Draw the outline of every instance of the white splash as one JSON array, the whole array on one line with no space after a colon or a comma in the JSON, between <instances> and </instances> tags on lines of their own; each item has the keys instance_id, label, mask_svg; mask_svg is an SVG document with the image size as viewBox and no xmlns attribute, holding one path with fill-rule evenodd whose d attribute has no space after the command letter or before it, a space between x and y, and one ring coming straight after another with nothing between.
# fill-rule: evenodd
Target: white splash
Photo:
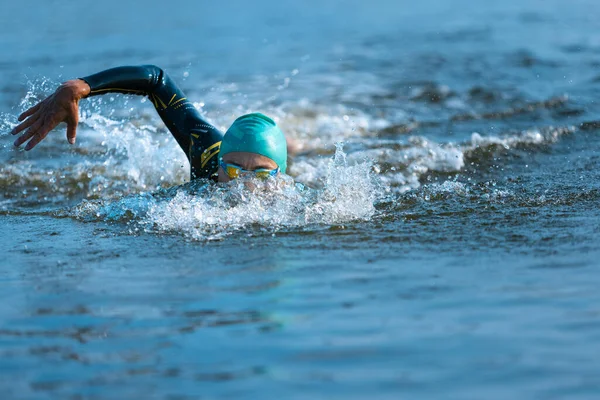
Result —
<instances>
[{"instance_id":1,"label":"white splash","mask_svg":"<svg viewBox=\"0 0 600 400\"><path fill-rule=\"evenodd\" d=\"M288 175L261 181L250 179L238 179L226 184L212 184L199 181L151 194L147 193L130 196L111 202L84 202L70 210L70 214L80 219L134 221L145 230L151 232L181 234L193 240L215 240L240 230L256 227L274 232L282 228L307 226L313 224L337 225L355 221L369 220L376 212L375 206L384 194L385 190L374 174L371 162L349 163L340 144L333 159L328 161L321 189L312 189L295 182Z\"/></svg>"},{"instance_id":2,"label":"white splash","mask_svg":"<svg viewBox=\"0 0 600 400\"><path fill-rule=\"evenodd\" d=\"M90 140L101 141L102 152L107 155L103 162L110 174L125 177L138 188L143 189L154 188L162 183L177 184L185 181L189 172L189 163L176 142L168 132L159 132L155 126L138 122L127 122L115 120L95 113L87 117L82 118L81 124L92 129L86 129L83 133L88 136Z\"/></svg>"}]
</instances>

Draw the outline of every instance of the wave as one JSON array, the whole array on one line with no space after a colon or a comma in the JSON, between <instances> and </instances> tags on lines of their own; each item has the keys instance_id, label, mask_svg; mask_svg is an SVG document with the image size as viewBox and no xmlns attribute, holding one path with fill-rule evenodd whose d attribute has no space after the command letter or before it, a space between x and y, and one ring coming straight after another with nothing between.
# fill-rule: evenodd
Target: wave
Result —
<instances>
[{"instance_id":1,"label":"wave","mask_svg":"<svg viewBox=\"0 0 600 400\"><path fill-rule=\"evenodd\" d=\"M373 140L363 139L355 146L356 150L349 154L348 158L355 162L365 159L373 160L381 179L396 192L404 192L421 187L422 181L432 174L444 174L449 177L461 173L467 165L484 166L490 162L498 164L502 163L502 157L523 150L534 151L543 149L557 142L562 137L576 131L576 127L546 127L548 128L535 129L499 136L492 135L486 136L479 133L472 133L470 140L462 143L439 143L421 136L411 136L405 140ZM324 162L322 158L308 157L299 159L291 165L290 169L297 180L311 184L316 184L322 179Z\"/></svg>"}]
</instances>

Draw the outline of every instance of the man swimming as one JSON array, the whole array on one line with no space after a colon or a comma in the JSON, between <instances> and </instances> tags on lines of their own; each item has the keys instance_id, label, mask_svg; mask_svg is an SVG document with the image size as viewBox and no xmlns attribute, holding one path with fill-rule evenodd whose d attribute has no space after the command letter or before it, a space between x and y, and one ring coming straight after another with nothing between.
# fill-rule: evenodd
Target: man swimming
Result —
<instances>
[{"instance_id":1,"label":"man swimming","mask_svg":"<svg viewBox=\"0 0 600 400\"><path fill-rule=\"evenodd\" d=\"M25 132L13 142L17 147L28 141L24 150L31 150L47 136L61 121L67 123L67 140L74 145L79 117L78 102L84 98L113 92L148 96L165 124L187 156L191 166L190 179L206 178L226 182L243 174L249 174L264 178L287 172L287 146L285 136L272 119L260 113L246 114L236 119L225 134L206 121L167 74L156 65L126 66L109 69L86 77L65 82L53 94L22 113L18 118L21 123L10 132L14 135Z\"/></svg>"}]
</instances>

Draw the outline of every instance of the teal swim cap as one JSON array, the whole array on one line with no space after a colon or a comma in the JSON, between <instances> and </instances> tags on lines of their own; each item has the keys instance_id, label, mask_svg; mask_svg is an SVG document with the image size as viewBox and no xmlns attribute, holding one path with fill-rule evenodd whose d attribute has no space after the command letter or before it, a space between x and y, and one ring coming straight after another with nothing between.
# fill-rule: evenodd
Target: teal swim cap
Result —
<instances>
[{"instance_id":1,"label":"teal swim cap","mask_svg":"<svg viewBox=\"0 0 600 400\"><path fill-rule=\"evenodd\" d=\"M287 144L283 133L277 126L273 120L261 113L252 113L241 116L234 121L223 137L220 148L219 158L231 152L247 152L260 154L273 160L278 166L283 174L286 172L287 164Z\"/></svg>"}]
</instances>

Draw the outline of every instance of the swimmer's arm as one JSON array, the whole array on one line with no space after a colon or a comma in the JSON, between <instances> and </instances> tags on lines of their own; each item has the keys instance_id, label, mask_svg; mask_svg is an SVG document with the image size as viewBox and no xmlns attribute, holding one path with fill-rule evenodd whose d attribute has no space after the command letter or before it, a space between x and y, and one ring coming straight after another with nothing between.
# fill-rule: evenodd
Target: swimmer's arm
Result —
<instances>
[{"instance_id":1,"label":"swimmer's arm","mask_svg":"<svg viewBox=\"0 0 600 400\"><path fill-rule=\"evenodd\" d=\"M67 137L70 144L75 143L79 100L91 96L114 92L131 94L148 95L152 101L162 119L190 160L193 172L198 169L201 159L203 168L208 168L207 162L200 157L204 150L211 148L221 140L223 134L202 118L200 114L186 98L180 90L162 69L155 66L137 66L135 67L119 67L100 72L83 78L69 81L61 85L54 93L19 116L20 123L10 132L14 135L27 129L15 142L15 146L19 146L29 140L25 149L30 150L46 137L48 133L61 122L67 122Z\"/></svg>"},{"instance_id":2,"label":"swimmer's arm","mask_svg":"<svg viewBox=\"0 0 600 400\"><path fill-rule=\"evenodd\" d=\"M145 95L149 97L161 118L180 146L192 162L194 147L198 147L198 141L206 148L213 144L221 141L222 133L211 124L207 122L170 77L159 67L152 65L144 65L142 66L125 66L110 69L82 78L90 87L90 92L87 96L92 96L115 92L127 94Z\"/></svg>"}]
</instances>

